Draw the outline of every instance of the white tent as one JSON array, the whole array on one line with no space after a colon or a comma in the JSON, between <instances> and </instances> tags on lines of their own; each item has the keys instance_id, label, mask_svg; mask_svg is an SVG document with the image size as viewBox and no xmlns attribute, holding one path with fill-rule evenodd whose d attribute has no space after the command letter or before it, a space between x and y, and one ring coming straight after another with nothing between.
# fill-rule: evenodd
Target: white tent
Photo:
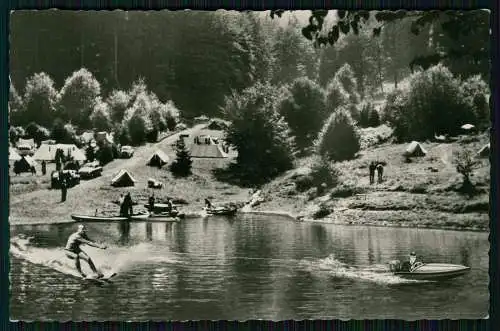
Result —
<instances>
[{"instance_id":1,"label":"white tent","mask_svg":"<svg viewBox=\"0 0 500 331\"><path fill-rule=\"evenodd\" d=\"M55 161L55 154L58 149L62 149L66 156L70 156L76 161L82 162L86 160L85 153L80 150L76 145L72 144L55 144L57 145L42 144L32 157L36 160Z\"/></svg>"},{"instance_id":2,"label":"white tent","mask_svg":"<svg viewBox=\"0 0 500 331\"><path fill-rule=\"evenodd\" d=\"M21 159L21 157L14 148L10 147L9 148L9 160L12 161L16 161Z\"/></svg>"},{"instance_id":3,"label":"white tent","mask_svg":"<svg viewBox=\"0 0 500 331\"><path fill-rule=\"evenodd\" d=\"M124 169L122 169L111 181L111 185L117 187L134 186L136 181L128 171Z\"/></svg>"},{"instance_id":4,"label":"white tent","mask_svg":"<svg viewBox=\"0 0 500 331\"><path fill-rule=\"evenodd\" d=\"M418 141L412 141L407 147L404 153L405 156L424 156L428 153L427 152Z\"/></svg>"},{"instance_id":5,"label":"white tent","mask_svg":"<svg viewBox=\"0 0 500 331\"><path fill-rule=\"evenodd\" d=\"M151 166L160 166L160 167L168 163L169 159L169 158L164 152L160 150L156 150L149 160L147 164Z\"/></svg>"}]
</instances>

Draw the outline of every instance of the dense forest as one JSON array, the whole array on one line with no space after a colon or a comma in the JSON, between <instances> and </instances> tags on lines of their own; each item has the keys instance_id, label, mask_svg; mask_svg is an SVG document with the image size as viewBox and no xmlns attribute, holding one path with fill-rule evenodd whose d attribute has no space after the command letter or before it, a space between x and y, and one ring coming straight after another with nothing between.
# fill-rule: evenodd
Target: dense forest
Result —
<instances>
[{"instance_id":1,"label":"dense forest","mask_svg":"<svg viewBox=\"0 0 500 331\"><path fill-rule=\"evenodd\" d=\"M378 38L372 38L371 29L364 29L357 35L349 34L330 47L316 48L302 35L303 21L290 14L272 20L268 12L242 13L225 11L209 12L177 11L144 12L100 11L50 11L19 11L12 14L10 46L11 78L14 86L21 94L25 87L27 79L36 73L45 72L54 80L54 88L61 89L67 77L81 68L87 68L100 84L102 94L106 95L115 90L128 90L133 82L143 77L148 87L161 100L172 100L189 117L202 114L217 115L224 98L232 89L240 91L258 81L270 81L275 84L289 83L298 77L307 76L325 87L342 64L349 63L354 71L362 95L381 92L383 82L397 83L410 73L410 62L417 56L434 53L436 49L445 47L448 42L436 28L439 24L427 26L418 36L410 33L413 17L387 24ZM457 64L454 69L461 74L470 74L471 69ZM475 65L472 70L484 74L489 71ZM479 41L474 35L465 39L470 43ZM334 22L335 16L330 14L326 17ZM377 22L367 22L374 26Z\"/></svg>"},{"instance_id":2,"label":"dense forest","mask_svg":"<svg viewBox=\"0 0 500 331\"><path fill-rule=\"evenodd\" d=\"M247 164L247 172L255 174L255 167L270 172L258 174L264 179L289 167L294 156L290 151L305 155L314 150L336 160L350 159L359 147L355 127L378 125L382 120L393 126L398 140L423 139L439 134L455 134L462 122L473 122L479 127L487 127L489 119L489 15L486 11L463 12L347 12L343 11L293 12L253 12L243 13L226 11L206 12L182 11L132 12L114 11L19 11L12 14L10 46L11 76L10 109L12 126L31 126L32 135L50 136L62 141L71 129L113 130L121 142L138 144L155 139L159 131L171 129L180 121L188 121L197 116L222 117L233 122L227 133L228 142L239 150L239 166ZM276 167L262 167L269 164L270 153L275 156ZM375 109L374 102L385 101L384 109ZM249 140L261 141L253 150Z\"/></svg>"}]
</instances>

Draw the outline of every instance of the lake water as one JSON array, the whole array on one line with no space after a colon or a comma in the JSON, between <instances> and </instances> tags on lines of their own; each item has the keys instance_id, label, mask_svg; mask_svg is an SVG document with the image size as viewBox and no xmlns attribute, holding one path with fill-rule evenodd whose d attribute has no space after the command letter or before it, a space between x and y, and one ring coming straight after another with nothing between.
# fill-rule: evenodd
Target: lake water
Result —
<instances>
[{"instance_id":1,"label":"lake water","mask_svg":"<svg viewBox=\"0 0 500 331\"><path fill-rule=\"evenodd\" d=\"M112 267L118 274L111 284L99 285L60 273L49 267L51 259L66 262L62 249L70 233L76 229L76 224L25 226L11 227L11 320L159 320L227 319L232 320L263 319L273 320L292 319L354 318L358 319L393 318L400 319L483 318L488 314L489 298L488 253L489 249L488 234L421 229L362 227L299 223L277 218L254 217L189 219L176 224L154 223L88 223L88 236L109 245L107 250L84 247L98 267ZM393 259L404 259L412 249L425 261L471 265L472 271L464 276L443 282L419 282L403 280L388 273L386 263ZM32 240L23 251L17 249L23 235L33 236Z\"/></svg>"}]
</instances>

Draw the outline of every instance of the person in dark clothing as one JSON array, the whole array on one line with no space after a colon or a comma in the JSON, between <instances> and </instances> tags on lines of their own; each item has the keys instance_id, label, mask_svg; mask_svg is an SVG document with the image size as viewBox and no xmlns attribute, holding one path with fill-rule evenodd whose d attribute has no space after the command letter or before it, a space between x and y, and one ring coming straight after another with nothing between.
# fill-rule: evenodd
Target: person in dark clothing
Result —
<instances>
[{"instance_id":1,"label":"person in dark clothing","mask_svg":"<svg viewBox=\"0 0 500 331\"><path fill-rule=\"evenodd\" d=\"M378 164L376 168L377 169L378 177L378 183L382 183L383 177L383 173L384 169L382 164Z\"/></svg>"},{"instance_id":2,"label":"person in dark clothing","mask_svg":"<svg viewBox=\"0 0 500 331\"><path fill-rule=\"evenodd\" d=\"M128 217L132 215L133 215L133 204L132 199L130 193L127 193L125 196L124 200L123 205L124 216Z\"/></svg>"},{"instance_id":3,"label":"person in dark clothing","mask_svg":"<svg viewBox=\"0 0 500 331\"><path fill-rule=\"evenodd\" d=\"M45 177L46 173L46 164L45 159L44 162L43 160L41 164L42 170L42 175L44 175Z\"/></svg>"},{"instance_id":4,"label":"person in dark clothing","mask_svg":"<svg viewBox=\"0 0 500 331\"><path fill-rule=\"evenodd\" d=\"M171 213L174 209L174 207L171 199L169 198L167 198L167 212Z\"/></svg>"},{"instance_id":5,"label":"person in dark clothing","mask_svg":"<svg viewBox=\"0 0 500 331\"><path fill-rule=\"evenodd\" d=\"M206 198L205 201L205 207L208 209L212 209L213 207L212 203L207 199L209 198Z\"/></svg>"},{"instance_id":6,"label":"person in dark clothing","mask_svg":"<svg viewBox=\"0 0 500 331\"><path fill-rule=\"evenodd\" d=\"M61 202L65 202L66 201L67 193L67 182L65 178L62 178L61 183L61 194L62 194L61 198Z\"/></svg>"},{"instance_id":7,"label":"person in dark clothing","mask_svg":"<svg viewBox=\"0 0 500 331\"><path fill-rule=\"evenodd\" d=\"M154 207L155 201L154 193L149 197L148 202L148 208L150 212L153 212L154 211Z\"/></svg>"},{"instance_id":8,"label":"person in dark clothing","mask_svg":"<svg viewBox=\"0 0 500 331\"><path fill-rule=\"evenodd\" d=\"M30 167L30 168L32 175L36 175L36 168L33 166Z\"/></svg>"},{"instance_id":9,"label":"person in dark clothing","mask_svg":"<svg viewBox=\"0 0 500 331\"><path fill-rule=\"evenodd\" d=\"M370 184L372 184L374 183L374 179L376 166L374 162L372 161L369 166L369 172Z\"/></svg>"}]
</instances>

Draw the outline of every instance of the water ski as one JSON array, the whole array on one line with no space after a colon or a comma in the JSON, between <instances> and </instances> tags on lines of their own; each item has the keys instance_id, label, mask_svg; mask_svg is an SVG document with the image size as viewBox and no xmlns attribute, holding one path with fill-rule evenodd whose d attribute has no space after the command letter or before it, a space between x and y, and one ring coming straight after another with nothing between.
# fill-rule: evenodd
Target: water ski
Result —
<instances>
[{"instance_id":1,"label":"water ski","mask_svg":"<svg viewBox=\"0 0 500 331\"><path fill-rule=\"evenodd\" d=\"M113 277L117 275L117 273L115 272L107 272L109 273L104 273L102 277L98 277L98 276L94 274L88 275L86 277L82 277L82 279L88 281L103 282L107 282Z\"/></svg>"}]
</instances>

